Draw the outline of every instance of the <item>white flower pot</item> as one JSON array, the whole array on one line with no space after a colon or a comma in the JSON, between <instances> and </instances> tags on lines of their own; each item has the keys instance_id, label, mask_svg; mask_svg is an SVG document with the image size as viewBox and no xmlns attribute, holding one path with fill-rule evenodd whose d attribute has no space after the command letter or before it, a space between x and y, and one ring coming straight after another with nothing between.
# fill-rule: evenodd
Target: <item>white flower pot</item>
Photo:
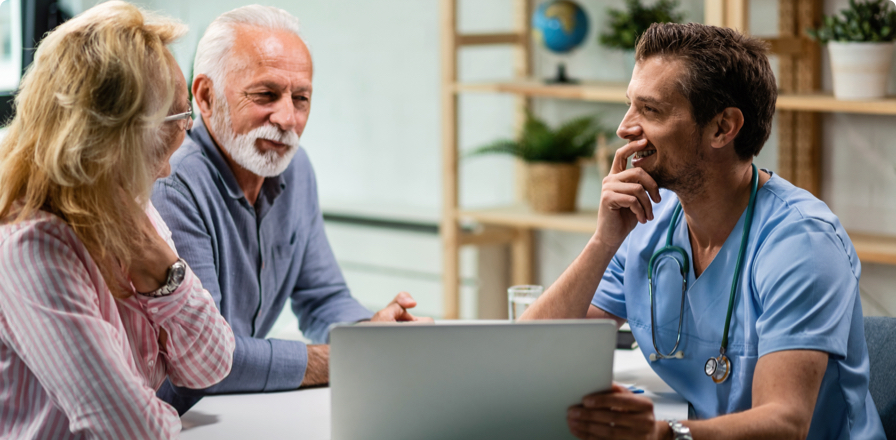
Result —
<instances>
[{"instance_id":1,"label":"white flower pot","mask_svg":"<svg viewBox=\"0 0 896 440\"><path fill-rule=\"evenodd\" d=\"M860 42L840 42L830 41L828 45L831 61L834 95L837 99L850 100L875 99L886 96L890 70L895 42L882 43Z\"/></svg>"}]
</instances>

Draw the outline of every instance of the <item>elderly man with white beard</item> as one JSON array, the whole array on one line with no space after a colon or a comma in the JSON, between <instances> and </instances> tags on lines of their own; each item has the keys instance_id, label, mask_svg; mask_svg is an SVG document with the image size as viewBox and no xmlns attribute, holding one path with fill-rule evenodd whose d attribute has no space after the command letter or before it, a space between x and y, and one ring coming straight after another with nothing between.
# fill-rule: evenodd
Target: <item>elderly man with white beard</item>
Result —
<instances>
[{"instance_id":1,"label":"elderly man with white beard","mask_svg":"<svg viewBox=\"0 0 896 440\"><path fill-rule=\"evenodd\" d=\"M177 248L212 296L237 337L231 374L218 385L202 390L175 388L167 381L158 391L158 395L183 413L205 394L281 391L328 383L329 350L326 342L330 324L363 320L386 321L420 320L407 311L417 303L403 291L385 308L374 315L351 296L325 235L313 169L299 142L311 108L313 66L310 53L299 32L298 20L280 9L253 5L226 12L211 23L199 43L194 63L193 104L200 115L183 144L171 160L171 177L157 181L151 199L168 225ZM318 345L275 339L264 339L289 299L303 334Z\"/></svg>"}]
</instances>

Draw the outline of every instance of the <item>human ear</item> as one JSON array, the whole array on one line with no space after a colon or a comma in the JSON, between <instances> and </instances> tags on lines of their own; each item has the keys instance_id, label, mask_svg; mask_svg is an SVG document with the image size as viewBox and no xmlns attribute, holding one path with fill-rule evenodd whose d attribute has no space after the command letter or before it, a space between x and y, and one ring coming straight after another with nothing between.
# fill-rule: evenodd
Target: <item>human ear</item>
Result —
<instances>
[{"instance_id":1,"label":"human ear","mask_svg":"<svg viewBox=\"0 0 896 440\"><path fill-rule=\"evenodd\" d=\"M192 86L192 93L199 111L202 116L206 119L210 118L213 112L215 95L214 93L212 80L207 76L203 74L195 76Z\"/></svg>"},{"instance_id":2,"label":"human ear","mask_svg":"<svg viewBox=\"0 0 896 440\"><path fill-rule=\"evenodd\" d=\"M742 128L744 123L744 119L742 111L735 107L728 107L713 118L712 123L714 130L712 137L712 146L715 148L721 148L732 143Z\"/></svg>"}]
</instances>

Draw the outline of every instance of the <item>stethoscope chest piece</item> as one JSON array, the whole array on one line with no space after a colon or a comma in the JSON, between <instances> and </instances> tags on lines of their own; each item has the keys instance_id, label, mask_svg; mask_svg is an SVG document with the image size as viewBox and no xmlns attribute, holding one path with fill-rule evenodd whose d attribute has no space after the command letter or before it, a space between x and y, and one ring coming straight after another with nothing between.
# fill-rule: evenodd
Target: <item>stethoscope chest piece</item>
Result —
<instances>
[{"instance_id":1,"label":"stethoscope chest piece","mask_svg":"<svg viewBox=\"0 0 896 440\"><path fill-rule=\"evenodd\" d=\"M718 357L712 357L708 359L704 367L705 374L710 377L717 384L724 382L729 376L731 369L731 365L729 359L724 354L720 354Z\"/></svg>"}]
</instances>

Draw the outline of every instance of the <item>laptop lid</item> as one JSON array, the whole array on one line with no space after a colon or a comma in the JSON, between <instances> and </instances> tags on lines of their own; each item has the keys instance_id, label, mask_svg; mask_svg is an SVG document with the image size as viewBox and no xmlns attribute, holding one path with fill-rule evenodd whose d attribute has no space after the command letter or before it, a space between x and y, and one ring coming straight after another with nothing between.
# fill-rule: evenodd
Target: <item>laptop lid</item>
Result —
<instances>
[{"instance_id":1,"label":"laptop lid","mask_svg":"<svg viewBox=\"0 0 896 440\"><path fill-rule=\"evenodd\" d=\"M369 323L335 327L330 334L330 371L332 440L391 439L573 439L566 422L567 408L580 402L584 395L611 388L616 323L608 320L566 320L516 323L504 322L472 322L434 325Z\"/></svg>"}]
</instances>

